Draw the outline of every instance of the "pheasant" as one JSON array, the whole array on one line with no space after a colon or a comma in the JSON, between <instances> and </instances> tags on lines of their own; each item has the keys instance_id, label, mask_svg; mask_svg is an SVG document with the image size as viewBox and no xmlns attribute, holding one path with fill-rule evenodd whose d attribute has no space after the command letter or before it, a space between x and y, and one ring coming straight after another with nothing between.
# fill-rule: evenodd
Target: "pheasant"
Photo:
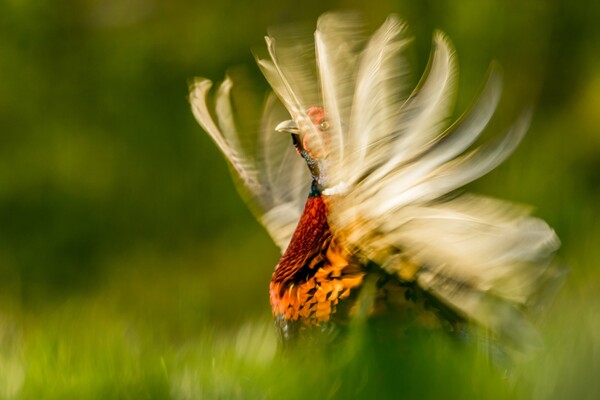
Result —
<instances>
[{"instance_id":1,"label":"pheasant","mask_svg":"<svg viewBox=\"0 0 600 400\"><path fill-rule=\"evenodd\" d=\"M457 330L467 322L514 342L522 342L534 332L527 314L546 298L561 276L552 258L560 243L554 231L543 221L530 215L529 208L481 195L456 192L459 188L492 170L514 150L528 128L531 112L527 109L497 141L475 147L475 142L489 124L500 98L501 80L497 66L491 66L478 98L458 120L450 124L456 93L458 70L454 46L443 32L435 31L428 66L417 87L411 90L407 50L411 41L406 24L393 14L369 37L365 32L364 22L357 14L331 12L319 17L313 39L265 37L269 57L256 60L273 91L266 100L260 131L254 144L238 131L231 99L232 81L228 77L217 89L212 103L210 80L196 77L190 88L190 100L195 118L226 156L240 191L282 252L270 282L270 301L276 324L283 339L291 339L305 332L346 325L358 314L408 318ZM368 294L367 311L360 311Z\"/></svg>"}]
</instances>

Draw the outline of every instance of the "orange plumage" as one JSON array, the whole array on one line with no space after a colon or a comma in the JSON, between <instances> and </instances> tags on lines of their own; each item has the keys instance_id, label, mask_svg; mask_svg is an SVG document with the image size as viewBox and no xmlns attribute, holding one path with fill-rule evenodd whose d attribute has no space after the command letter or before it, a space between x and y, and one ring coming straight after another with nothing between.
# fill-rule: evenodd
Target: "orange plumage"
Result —
<instances>
[{"instance_id":1,"label":"orange plumage","mask_svg":"<svg viewBox=\"0 0 600 400\"><path fill-rule=\"evenodd\" d=\"M349 317L337 314L338 304L346 299L360 287L365 273L363 267L354 260L333 238L327 221L327 206L321 194L315 193L308 198L303 213L289 245L275 269L270 286L270 298L274 315L284 336L289 336L292 331L290 324L295 324L294 331L309 326L316 326L330 321L334 314L338 319Z\"/></svg>"}]
</instances>

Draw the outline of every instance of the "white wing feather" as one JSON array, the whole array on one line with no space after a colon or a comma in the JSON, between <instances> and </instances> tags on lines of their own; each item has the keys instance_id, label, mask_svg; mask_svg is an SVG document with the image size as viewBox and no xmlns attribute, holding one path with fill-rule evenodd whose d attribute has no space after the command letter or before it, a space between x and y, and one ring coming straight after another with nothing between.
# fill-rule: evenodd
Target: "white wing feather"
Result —
<instances>
[{"instance_id":1,"label":"white wing feather","mask_svg":"<svg viewBox=\"0 0 600 400\"><path fill-rule=\"evenodd\" d=\"M307 115L307 110L311 105L320 104L321 95L318 83L315 58L314 44L292 30L280 31L281 37L277 42L273 36L266 36L265 39L271 60L264 60L257 57L257 62L270 85L295 121L311 134L313 147L323 149L324 144L316 129Z\"/></svg>"},{"instance_id":2,"label":"white wing feather","mask_svg":"<svg viewBox=\"0 0 600 400\"><path fill-rule=\"evenodd\" d=\"M275 97L271 95L266 101L261 130L257 136L258 146L256 150L243 145L249 140L242 140L234 119L231 98L232 81L228 78L218 87L215 97L215 118L209 110L208 97L212 82L198 77L192 84L190 90L190 100L194 115L199 123L207 132L227 159L235 177L239 180L237 188L250 205L257 218L265 227L282 252L286 249L301 214L310 183L310 176L303 161L297 155L288 136L273 131L277 122L282 120L287 114Z\"/></svg>"},{"instance_id":3,"label":"white wing feather","mask_svg":"<svg viewBox=\"0 0 600 400\"><path fill-rule=\"evenodd\" d=\"M345 153L342 159L345 167L340 175L348 175L339 180L346 182L354 176L359 176L364 165L380 162L379 158L373 148L387 148L387 142L396 139L400 132L397 124L405 97L404 92L409 90L408 79L410 75L407 61L404 54L410 41L407 35L406 25L402 23L394 16L390 16L370 39L359 60L355 95L349 122L348 132L344 139L344 145ZM332 178L336 178L336 172L332 172Z\"/></svg>"},{"instance_id":4,"label":"white wing feather","mask_svg":"<svg viewBox=\"0 0 600 400\"><path fill-rule=\"evenodd\" d=\"M341 158L344 153L344 137L343 133L345 129L343 123L350 120L352 105L355 89L358 59L361 51L367 41L364 35L364 24L357 14L326 13L319 18L315 39L316 54L324 106L327 111L330 125L330 136L336 140L330 144L331 151L329 155L331 159L336 158L335 165L341 165Z\"/></svg>"}]
</instances>

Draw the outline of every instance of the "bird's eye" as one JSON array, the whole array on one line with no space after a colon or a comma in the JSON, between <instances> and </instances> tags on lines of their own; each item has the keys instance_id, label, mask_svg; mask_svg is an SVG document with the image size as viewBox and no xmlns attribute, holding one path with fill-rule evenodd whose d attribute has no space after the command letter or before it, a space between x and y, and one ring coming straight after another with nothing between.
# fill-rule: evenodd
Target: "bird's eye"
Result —
<instances>
[{"instance_id":1,"label":"bird's eye","mask_svg":"<svg viewBox=\"0 0 600 400\"><path fill-rule=\"evenodd\" d=\"M320 122L318 126L320 131L325 131L329 129L330 125L326 120L324 120Z\"/></svg>"}]
</instances>

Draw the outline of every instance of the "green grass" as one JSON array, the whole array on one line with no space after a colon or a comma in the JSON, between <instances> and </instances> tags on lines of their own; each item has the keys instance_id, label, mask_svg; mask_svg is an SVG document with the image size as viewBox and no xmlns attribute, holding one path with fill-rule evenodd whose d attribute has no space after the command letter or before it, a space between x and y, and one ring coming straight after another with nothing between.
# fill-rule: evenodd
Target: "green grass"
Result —
<instances>
[{"instance_id":1,"label":"green grass","mask_svg":"<svg viewBox=\"0 0 600 400\"><path fill-rule=\"evenodd\" d=\"M207 294L206 280L168 255L153 254L156 265L171 265L169 271L150 266L142 273L136 268L126 271L117 268L93 293L83 294L41 309L36 313L4 313L0 335L2 346L0 376L2 398L18 399L115 398L243 399L302 398L412 398L559 399L567 397L592 398L600 392L595 377L598 370L600 342L597 334L600 324L599 304L591 287L569 283L540 324L545 346L512 364L492 363L477 341L457 342L441 332L411 331L400 339L377 336L367 327L359 328L340 344L317 344L283 354L277 350L275 332L269 317L262 312L244 318L245 309L238 310L238 319L227 323L215 323L210 311L220 301L223 288ZM136 261L147 263L147 255Z\"/></svg>"}]
</instances>

